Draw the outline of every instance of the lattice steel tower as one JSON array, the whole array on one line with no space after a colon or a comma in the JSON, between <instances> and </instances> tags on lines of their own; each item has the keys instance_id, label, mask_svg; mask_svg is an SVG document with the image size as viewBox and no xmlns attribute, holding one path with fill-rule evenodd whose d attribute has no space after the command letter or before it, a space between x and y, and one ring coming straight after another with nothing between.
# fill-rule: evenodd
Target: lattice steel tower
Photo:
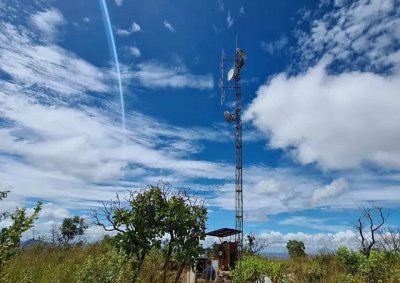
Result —
<instances>
[{"instance_id":1,"label":"lattice steel tower","mask_svg":"<svg viewBox=\"0 0 400 283\"><path fill-rule=\"evenodd\" d=\"M241 108L241 87L240 83L241 77L240 75L241 69L245 63L246 55L244 51L236 47L234 60L227 60L222 49L221 64L221 77L220 81L221 95L221 105L224 105L225 93L225 89L232 89L235 94L235 108L234 112L224 111L225 118L228 123L235 122L235 157L236 161L235 178L235 209L236 213L235 220L235 228L241 232L236 235L236 241L238 245L238 255L240 258L243 247L243 190L242 167L242 131ZM234 64L227 74L228 85L225 85L224 80L224 66L226 61L233 61Z\"/></svg>"}]
</instances>

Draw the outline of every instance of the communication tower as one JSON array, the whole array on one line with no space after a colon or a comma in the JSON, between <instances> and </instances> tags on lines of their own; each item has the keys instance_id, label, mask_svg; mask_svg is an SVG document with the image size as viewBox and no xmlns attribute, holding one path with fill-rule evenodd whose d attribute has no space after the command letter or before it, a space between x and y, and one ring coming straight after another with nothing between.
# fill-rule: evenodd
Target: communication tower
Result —
<instances>
[{"instance_id":1,"label":"communication tower","mask_svg":"<svg viewBox=\"0 0 400 283\"><path fill-rule=\"evenodd\" d=\"M246 53L241 49L236 47L233 60L227 60L223 49L222 51L220 69L221 67L221 77L220 81L221 97L221 105L224 105L225 95L225 90L233 91L235 95L235 108L232 112L228 111L224 111L224 116L227 122L230 123L234 122L235 135L235 157L236 161L235 174L235 209L236 213L235 220L235 228L241 232L235 235L238 248L238 257L240 257L243 249L243 191L242 168L242 131L241 108L241 87L240 83L241 77L241 70L245 63L246 57ZM233 62L233 67L228 72L226 78L227 82L225 85L225 80L224 67L226 62Z\"/></svg>"}]
</instances>

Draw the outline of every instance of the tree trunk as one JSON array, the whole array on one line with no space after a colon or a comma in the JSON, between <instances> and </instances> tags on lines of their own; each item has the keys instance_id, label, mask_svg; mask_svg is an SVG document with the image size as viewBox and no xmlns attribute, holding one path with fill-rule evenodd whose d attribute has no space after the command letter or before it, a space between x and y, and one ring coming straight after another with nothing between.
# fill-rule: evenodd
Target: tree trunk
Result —
<instances>
[{"instance_id":1,"label":"tree trunk","mask_svg":"<svg viewBox=\"0 0 400 283\"><path fill-rule=\"evenodd\" d=\"M181 275L183 271L184 267L185 269L185 264L181 264L178 271L177 272L175 280L175 283L178 283Z\"/></svg>"},{"instance_id":2,"label":"tree trunk","mask_svg":"<svg viewBox=\"0 0 400 283\"><path fill-rule=\"evenodd\" d=\"M168 251L166 256L164 265L163 269L163 283L166 283L166 277L167 271L170 261L172 254L172 244L174 240L174 238L173 233L170 233L171 237L168 248Z\"/></svg>"}]
</instances>

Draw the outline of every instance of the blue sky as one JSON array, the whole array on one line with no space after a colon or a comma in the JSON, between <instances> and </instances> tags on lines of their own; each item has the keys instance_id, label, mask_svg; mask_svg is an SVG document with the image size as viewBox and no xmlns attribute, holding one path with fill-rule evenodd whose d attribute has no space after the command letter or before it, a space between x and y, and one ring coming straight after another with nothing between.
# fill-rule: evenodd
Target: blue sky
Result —
<instances>
[{"instance_id":1,"label":"blue sky","mask_svg":"<svg viewBox=\"0 0 400 283\"><path fill-rule=\"evenodd\" d=\"M234 161L233 128L224 122L223 111L232 109L233 94L227 94L225 105L220 106L219 65L222 48L233 57L236 35L240 47L247 52L247 61L242 73L244 161L244 197L245 233L253 232L268 238L271 250L283 250L287 239L302 239L309 250L340 245L358 246L350 224L360 213L358 208L372 202L391 210L388 225L399 226L400 182L400 101L397 96L400 88L400 6L397 0L348 1L344 0L298 1L150 1L106 0L119 63L126 116L126 131L122 128L120 94L115 62L100 1L10 1L0 0L0 186L12 192L3 206L7 209L20 205L30 206L38 199L47 202L37 228L44 235L51 224L58 223L65 217L77 214L85 216L102 201L162 180L176 187L188 187L204 198L209 209L208 228L234 227ZM91 236L101 236L101 231L91 228Z\"/></svg>"}]
</instances>

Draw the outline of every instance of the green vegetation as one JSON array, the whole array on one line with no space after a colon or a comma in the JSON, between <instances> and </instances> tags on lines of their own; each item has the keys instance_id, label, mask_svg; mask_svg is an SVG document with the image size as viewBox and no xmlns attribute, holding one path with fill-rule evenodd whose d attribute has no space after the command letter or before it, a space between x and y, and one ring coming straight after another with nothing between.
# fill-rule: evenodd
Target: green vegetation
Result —
<instances>
[{"instance_id":1,"label":"green vegetation","mask_svg":"<svg viewBox=\"0 0 400 283\"><path fill-rule=\"evenodd\" d=\"M12 212L5 212L0 215L0 222L6 220L11 223L0 231L0 283L11 282L79 282L112 282L167 283L178 282L183 271L194 266L197 257L205 252L199 242L205 238L206 209L202 201L183 190L172 190L168 185L161 186L152 186L144 190L130 193L127 200L121 202L117 195L116 200L103 204L103 208L92 213L96 224L115 233L113 237L107 236L101 241L87 245L77 243L77 237L83 235L88 226L81 217L65 218L61 226L52 228L52 243L40 242L23 250L19 246L21 234L32 227L43 205L39 202L34 208L32 214L28 215L25 208L19 208ZM367 217L369 226L359 219L357 228L361 239L371 231L375 233L371 240L365 236L359 251L351 250L341 246L336 252L321 251L319 255L306 256L304 242L291 240L287 244L290 260L276 260L263 257L257 254L268 244L251 234L247 238L248 244L242 259L237 262L232 274L235 283L244 283L253 282L267 276L275 283L299 283L336 282L351 283L380 282L391 283L400 282L400 268L399 237L398 230L380 230L384 221L382 210L377 208L379 219L376 226L373 217ZM0 192L0 200L7 196L7 192ZM372 215L373 210L365 210L368 214Z\"/></svg>"},{"instance_id":2,"label":"green vegetation","mask_svg":"<svg viewBox=\"0 0 400 283\"><path fill-rule=\"evenodd\" d=\"M6 220L11 222L6 228L2 228L0 232L0 278L5 265L15 254L16 250L15 248L19 246L21 235L32 227L34 222L37 218L40 211L42 207L42 203L40 201L33 209L33 213L29 216L27 215L26 208L18 208L13 212L2 212L0 215L0 223ZM0 191L0 201L7 197L8 191Z\"/></svg>"},{"instance_id":3,"label":"green vegetation","mask_svg":"<svg viewBox=\"0 0 400 283\"><path fill-rule=\"evenodd\" d=\"M275 283L291 282L296 283L315 283L319 282L328 283L333 282L354 283L377 282L384 282L391 283L400 282L400 253L379 251L373 250L368 258L360 251L353 251L341 246L335 253L321 252L319 255L311 256L296 257L288 260L272 260L258 256L250 255L245 256L238 262L233 274L238 283L255 282L256 280L267 276Z\"/></svg>"},{"instance_id":4,"label":"green vegetation","mask_svg":"<svg viewBox=\"0 0 400 283\"><path fill-rule=\"evenodd\" d=\"M87 228L89 226L85 223L84 219L78 216L75 216L71 218L65 218L60 228L61 236L59 240L60 241L67 245L68 244L78 236L82 236Z\"/></svg>"},{"instance_id":5,"label":"green vegetation","mask_svg":"<svg viewBox=\"0 0 400 283\"><path fill-rule=\"evenodd\" d=\"M306 255L305 250L305 246L303 242L302 241L290 240L289 240L286 247L288 251L289 257L293 259L299 257L305 257Z\"/></svg>"},{"instance_id":6,"label":"green vegetation","mask_svg":"<svg viewBox=\"0 0 400 283\"><path fill-rule=\"evenodd\" d=\"M109 203L103 203L103 209L94 213L97 225L101 226L107 231L113 231L118 233L115 240L116 246L128 258L132 259L132 281L136 282L137 277L147 256L152 249L161 250L164 260L162 266L163 273L162 282L166 282L170 269L177 268L175 282L178 282L180 275L184 269L195 265L195 260L203 251L200 241L205 239L206 219L207 211L203 202L196 197L188 194L185 189L173 190L167 184L162 187L151 185L148 189L137 192L131 192L127 201L128 205L124 207L118 196L115 200Z\"/></svg>"}]
</instances>

